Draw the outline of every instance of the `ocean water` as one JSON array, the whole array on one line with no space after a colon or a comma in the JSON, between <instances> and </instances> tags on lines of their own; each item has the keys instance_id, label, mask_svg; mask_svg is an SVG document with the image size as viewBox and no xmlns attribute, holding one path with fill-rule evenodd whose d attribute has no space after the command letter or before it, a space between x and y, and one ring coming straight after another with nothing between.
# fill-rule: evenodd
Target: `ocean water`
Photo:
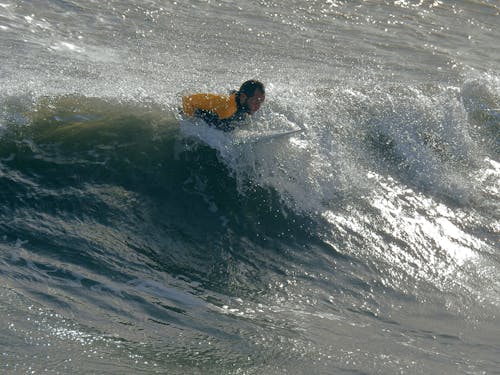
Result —
<instances>
[{"instance_id":1,"label":"ocean water","mask_svg":"<svg viewBox=\"0 0 500 375\"><path fill-rule=\"evenodd\" d=\"M185 1L1 0L0 11L0 373L13 374L500 374L500 43L500 3L496 0L439 1L425 0L289 0L189 0ZM233 134L180 123L177 112L182 94L201 91L226 93L252 77L265 83L268 95L261 111ZM307 129L290 137L259 142L240 142L244 135L282 129L286 123Z\"/></svg>"}]
</instances>

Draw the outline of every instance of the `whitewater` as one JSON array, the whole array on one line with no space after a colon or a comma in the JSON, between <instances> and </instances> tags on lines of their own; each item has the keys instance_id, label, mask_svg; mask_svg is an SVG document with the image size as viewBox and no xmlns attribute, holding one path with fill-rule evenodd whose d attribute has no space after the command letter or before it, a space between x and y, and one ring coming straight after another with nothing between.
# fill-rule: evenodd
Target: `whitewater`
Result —
<instances>
[{"instance_id":1,"label":"whitewater","mask_svg":"<svg viewBox=\"0 0 500 375\"><path fill-rule=\"evenodd\" d=\"M185 1L1 0L0 9L0 372L9 374L500 374L500 27L500 3L496 0L439 1L435 0L289 0L189 0ZM182 95L197 92L227 93L249 79L258 79L266 85L266 100L259 113L232 133L224 133L195 122L188 124L178 118ZM305 129L286 137L257 141L260 133L284 131L292 127Z\"/></svg>"}]
</instances>

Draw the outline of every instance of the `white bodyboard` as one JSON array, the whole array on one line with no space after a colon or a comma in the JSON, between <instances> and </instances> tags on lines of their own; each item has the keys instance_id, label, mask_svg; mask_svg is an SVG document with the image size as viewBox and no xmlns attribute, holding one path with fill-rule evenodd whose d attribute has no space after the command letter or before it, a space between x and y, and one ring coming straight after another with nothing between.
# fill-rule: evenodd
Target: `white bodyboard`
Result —
<instances>
[{"instance_id":1,"label":"white bodyboard","mask_svg":"<svg viewBox=\"0 0 500 375\"><path fill-rule=\"evenodd\" d=\"M286 138L293 135L304 131L306 129L292 129L294 130L282 131L274 131L256 132L252 132L249 134L242 134L240 133L235 135L234 139L236 144L256 143L270 141Z\"/></svg>"},{"instance_id":2,"label":"white bodyboard","mask_svg":"<svg viewBox=\"0 0 500 375\"><path fill-rule=\"evenodd\" d=\"M231 145L240 145L281 140L299 133L305 131L305 128L292 128L288 127L288 130L249 130L237 129L232 132L224 132L213 127L208 126L202 119L180 119L181 130L184 135L193 136L205 142L210 146L218 149ZM288 121L287 125L291 125Z\"/></svg>"}]
</instances>

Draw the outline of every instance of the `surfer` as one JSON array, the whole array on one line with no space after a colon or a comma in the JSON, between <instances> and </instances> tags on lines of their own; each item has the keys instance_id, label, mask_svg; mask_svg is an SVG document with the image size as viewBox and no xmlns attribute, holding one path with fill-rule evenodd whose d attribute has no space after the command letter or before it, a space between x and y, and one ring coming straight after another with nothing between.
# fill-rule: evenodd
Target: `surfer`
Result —
<instances>
[{"instance_id":1,"label":"surfer","mask_svg":"<svg viewBox=\"0 0 500 375\"><path fill-rule=\"evenodd\" d=\"M239 122L241 123L248 115L252 115L259 110L261 105L265 99L265 91L264 86L261 82L254 80L250 80L243 83L238 91L234 91L227 95L210 94L200 93L190 95L182 97L182 111L186 116L201 118L210 125L224 131L231 131L235 129L235 125Z\"/></svg>"}]
</instances>

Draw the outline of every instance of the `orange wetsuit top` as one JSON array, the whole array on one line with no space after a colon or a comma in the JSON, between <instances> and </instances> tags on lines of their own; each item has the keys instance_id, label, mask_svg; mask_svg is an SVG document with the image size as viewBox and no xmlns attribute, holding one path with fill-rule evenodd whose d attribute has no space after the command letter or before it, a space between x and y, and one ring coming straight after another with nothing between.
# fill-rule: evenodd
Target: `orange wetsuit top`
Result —
<instances>
[{"instance_id":1,"label":"orange wetsuit top","mask_svg":"<svg viewBox=\"0 0 500 375\"><path fill-rule=\"evenodd\" d=\"M235 93L228 95L222 95L201 93L182 97L182 101L183 113L189 116L202 118L205 121L210 125L225 131L229 131L234 129L234 122L243 120L245 116L245 111L238 106Z\"/></svg>"}]
</instances>

